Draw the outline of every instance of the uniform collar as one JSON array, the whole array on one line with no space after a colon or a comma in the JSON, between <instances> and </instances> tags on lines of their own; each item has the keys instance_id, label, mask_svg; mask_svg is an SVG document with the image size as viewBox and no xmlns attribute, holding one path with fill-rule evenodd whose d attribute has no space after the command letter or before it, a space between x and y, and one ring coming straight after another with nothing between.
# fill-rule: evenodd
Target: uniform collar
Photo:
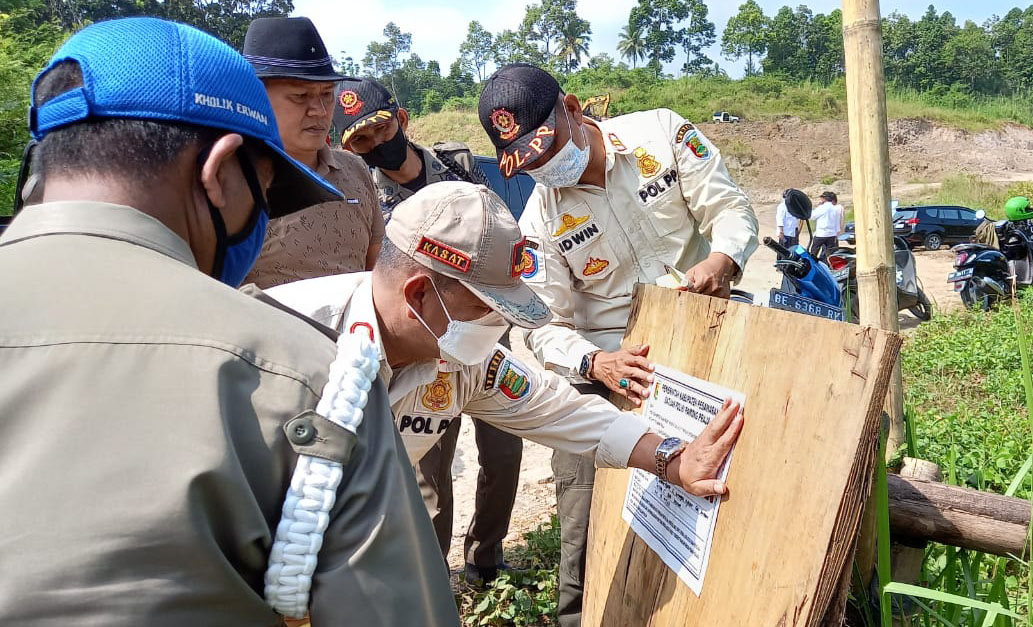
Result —
<instances>
[{"instance_id":1,"label":"uniform collar","mask_svg":"<svg viewBox=\"0 0 1033 627\"><path fill-rule=\"evenodd\" d=\"M334 153L329 146L322 146L317 153L317 165L316 170L317 174L324 177L332 170L340 170L341 168Z\"/></svg>"},{"instance_id":2,"label":"uniform collar","mask_svg":"<svg viewBox=\"0 0 1033 627\"><path fill-rule=\"evenodd\" d=\"M603 127L603 123L598 123L589 118L585 117L584 121L599 130L602 136L602 141L606 158L605 171L608 174L613 167L618 153L616 149L612 144L609 135L613 134Z\"/></svg>"},{"instance_id":3,"label":"uniform collar","mask_svg":"<svg viewBox=\"0 0 1033 627\"><path fill-rule=\"evenodd\" d=\"M63 234L84 235L126 242L156 251L196 269L196 261L187 242L158 220L131 207L100 202L76 201L62 201L29 206L24 209L0 237L0 246L36 237Z\"/></svg>"},{"instance_id":4,"label":"uniform collar","mask_svg":"<svg viewBox=\"0 0 1033 627\"><path fill-rule=\"evenodd\" d=\"M366 275L360 285L356 288L342 317L338 330L342 333L366 333L377 347L381 355L380 374L388 388L389 401L392 405L420 385L432 382L436 378L439 367L439 360L429 360L405 366L396 372L391 367L386 358L373 300L372 287L372 273L363 273Z\"/></svg>"}]
</instances>

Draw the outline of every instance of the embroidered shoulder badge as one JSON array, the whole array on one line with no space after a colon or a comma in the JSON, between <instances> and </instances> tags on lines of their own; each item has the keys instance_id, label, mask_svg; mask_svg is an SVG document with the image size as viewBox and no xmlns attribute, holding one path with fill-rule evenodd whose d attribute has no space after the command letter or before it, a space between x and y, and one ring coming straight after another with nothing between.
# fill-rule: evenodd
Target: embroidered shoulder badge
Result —
<instances>
[{"instance_id":1,"label":"embroidered shoulder badge","mask_svg":"<svg viewBox=\"0 0 1033 627\"><path fill-rule=\"evenodd\" d=\"M500 369L497 379L497 386L499 390L503 395L512 400L517 400L527 395L531 389L529 377L527 373L510 359L506 359Z\"/></svg>"},{"instance_id":2,"label":"embroidered shoulder badge","mask_svg":"<svg viewBox=\"0 0 1033 627\"><path fill-rule=\"evenodd\" d=\"M520 277L527 282L535 283L544 282L546 274L544 254L539 243L529 238L525 239L525 245L522 251Z\"/></svg>"},{"instance_id":3,"label":"embroidered shoulder badge","mask_svg":"<svg viewBox=\"0 0 1033 627\"><path fill-rule=\"evenodd\" d=\"M492 389L495 385L495 384L501 364L505 356L503 352L504 351L496 350L491 357L487 370L483 387L486 390Z\"/></svg>"},{"instance_id":4,"label":"embroidered shoulder badge","mask_svg":"<svg viewBox=\"0 0 1033 627\"><path fill-rule=\"evenodd\" d=\"M445 244L435 241L425 236L421 238L416 251L458 270L464 273L469 272L471 260L468 255Z\"/></svg>"},{"instance_id":5,"label":"embroidered shoulder badge","mask_svg":"<svg viewBox=\"0 0 1033 627\"><path fill-rule=\"evenodd\" d=\"M636 158L640 174L644 177L649 178L655 175L661 169L661 164L651 155L647 152L645 148L639 147L633 153Z\"/></svg>"},{"instance_id":6,"label":"embroidered shoulder badge","mask_svg":"<svg viewBox=\"0 0 1033 627\"><path fill-rule=\"evenodd\" d=\"M339 97L339 102L345 115L354 115L360 111L364 103L359 98L356 92L349 90L342 92Z\"/></svg>"},{"instance_id":7,"label":"embroidered shoulder badge","mask_svg":"<svg viewBox=\"0 0 1033 627\"><path fill-rule=\"evenodd\" d=\"M621 141L616 134L612 132L608 134L608 138L611 144L617 152L626 152L628 151L625 145Z\"/></svg>"},{"instance_id":8,"label":"embroidered shoulder badge","mask_svg":"<svg viewBox=\"0 0 1033 627\"><path fill-rule=\"evenodd\" d=\"M705 160L709 158L711 154L708 147L696 132L690 133L685 141L685 145L692 153L695 157L701 160Z\"/></svg>"},{"instance_id":9,"label":"embroidered shoulder badge","mask_svg":"<svg viewBox=\"0 0 1033 627\"><path fill-rule=\"evenodd\" d=\"M689 123L685 123L680 127L676 133L675 139L675 143L681 144L687 133L697 130L693 124Z\"/></svg>"}]
</instances>

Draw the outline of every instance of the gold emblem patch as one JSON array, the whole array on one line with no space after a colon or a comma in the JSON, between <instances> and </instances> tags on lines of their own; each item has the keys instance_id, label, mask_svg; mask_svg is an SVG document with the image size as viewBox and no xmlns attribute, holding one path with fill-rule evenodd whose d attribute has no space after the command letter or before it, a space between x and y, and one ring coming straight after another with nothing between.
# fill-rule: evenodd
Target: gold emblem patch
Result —
<instances>
[{"instance_id":1,"label":"gold emblem patch","mask_svg":"<svg viewBox=\"0 0 1033 627\"><path fill-rule=\"evenodd\" d=\"M568 213L563 213L560 219L562 225L554 232L553 237L559 237L575 228L588 220L589 216L575 217L572 216Z\"/></svg>"},{"instance_id":2,"label":"gold emblem patch","mask_svg":"<svg viewBox=\"0 0 1033 627\"><path fill-rule=\"evenodd\" d=\"M449 373L443 372L439 372L435 381L426 386L426 390L421 399L422 405L429 410L434 411L441 411L447 409L452 403L452 396L453 386L451 382Z\"/></svg>"},{"instance_id":3,"label":"gold emblem patch","mask_svg":"<svg viewBox=\"0 0 1033 627\"><path fill-rule=\"evenodd\" d=\"M587 276L591 276L599 273L606 269L609 264L608 260L589 257L583 270L583 274Z\"/></svg>"},{"instance_id":4,"label":"gold emblem patch","mask_svg":"<svg viewBox=\"0 0 1033 627\"><path fill-rule=\"evenodd\" d=\"M347 115L353 115L359 112L359 111L363 105L356 92L348 90L341 93L339 97L339 102L342 107L343 112Z\"/></svg>"},{"instance_id":5,"label":"gold emblem patch","mask_svg":"<svg viewBox=\"0 0 1033 627\"><path fill-rule=\"evenodd\" d=\"M642 176L648 178L654 176L661 168L661 164L643 148L639 146L633 153L637 160L638 167Z\"/></svg>"},{"instance_id":6,"label":"gold emblem patch","mask_svg":"<svg viewBox=\"0 0 1033 627\"><path fill-rule=\"evenodd\" d=\"M507 141L516 136L519 131L520 126L516 124L515 117L505 109L500 108L492 112L490 118L494 127L499 133L500 138Z\"/></svg>"}]
</instances>

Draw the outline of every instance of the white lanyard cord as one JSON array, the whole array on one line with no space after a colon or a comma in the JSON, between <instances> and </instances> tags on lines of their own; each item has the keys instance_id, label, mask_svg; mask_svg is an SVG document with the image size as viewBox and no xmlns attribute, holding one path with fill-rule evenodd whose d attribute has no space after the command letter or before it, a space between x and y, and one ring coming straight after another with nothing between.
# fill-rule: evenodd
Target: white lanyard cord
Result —
<instances>
[{"instance_id":1,"label":"white lanyard cord","mask_svg":"<svg viewBox=\"0 0 1033 627\"><path fill-rule=\"evenodd\" d=\"M278 613L291 618L303 618L308 610L309 594L324 534L330 522L329 514L336 500L336 493L343 477L343 464L304 454L299 456L285 499L265 577L265 599ZM362 334L341 334L337 341L337 355L330 367L328 380L316 408L317 413L354 434L361 423L369 392L380 366L379 348Z\"/></svg>"}]
</instances>

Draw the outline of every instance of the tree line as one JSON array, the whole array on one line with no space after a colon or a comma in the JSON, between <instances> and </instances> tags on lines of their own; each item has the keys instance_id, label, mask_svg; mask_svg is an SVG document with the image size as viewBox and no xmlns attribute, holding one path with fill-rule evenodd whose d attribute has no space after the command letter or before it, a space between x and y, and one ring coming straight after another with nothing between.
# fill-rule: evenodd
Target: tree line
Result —
<instances>
[{"instance_id":1,"label":"tree line","mask_svg":"<svg viewBox=\"0 0 1033 627\"><path fill-rule=\"evenodd\" d=\"M615 54L623 63L606 53L588 57L592 34L591 24L576 13L576 0L541 0L527 6L519 27L492 34L477 21L471 21L457 59L445 76L436 63L410 54L411 34L402 32L392 21L384 31L385 40L371 43L360 61L342 52L344 70L379 78L392 85L400 100L417 114L437 110L450 99L469 97L493 66L525 61L546 67L564 79L586 69L633 70L641 64L656 79L667 78L664 69L680 52L685 58L679 69L682 76L727 76L721 65L706 54L719 39L704 0L638 0L620 33ZM999 95L1025 94L1033 85L1033 7L1011 9L1005 16L993 16L982 24L969 21L960 24L950 12L938 12L933 4L916 20L896 11L882 19L885 72L891 87L938 94ZM727 61L745 61L746 76L769 75L792 81L808 81L828 85L843 76L844 66L841 10L816 14L805 5L783 7L769 17L755 0L745 0L720 35L720 52Z\"/></svg>"},{"instance_id":2,"label":"tree line","mask_svg":"<svg viewBox=\"0 0 1033 627\"><path fill-rule=\"evenodd\" d=\"M354 55L344 51L335 54L335 64L345 73L375 77L389 85L404 105L417 115L440 110L450 103L468 106L476 99L480 84L494 67L513 62L528 62L551 69L565 85L596 84L601 76L617 87L655 82L670 77L665 71L676 57L684 59L676 73L686 76L726 77L725 69L707 54L716 42L725 61L745 61L747 75L777 76L789 82L808 81L828 85L843 76L842 12L815 13L805 5L783 7L769 17L755 0L746 0L719 35L704 0L640 0L631 8L614 52L588 56L593 34L591 24L577 13L576 0L537 0L525 6L522 20L513 28L491 33L479 21L470 22L454 63L444 72L439 63L412 53L412 36L389 21L381 38ZM31 79L56 47L71 32L93 21L135 15L152 15L195 25L240 48L248 25L255 17L287 15L293 10L292 0L0 0L0 159L15 159L25 138L24 115ZM895 11L883 19L884 57L887 79L893 87L943 95L959 91L971 95L1026 94L1033 85L1033 7L1015 9L979 24L969 21L959 24L954 15L930 7L916 20Z\"/></svg>"}]
</instances>

